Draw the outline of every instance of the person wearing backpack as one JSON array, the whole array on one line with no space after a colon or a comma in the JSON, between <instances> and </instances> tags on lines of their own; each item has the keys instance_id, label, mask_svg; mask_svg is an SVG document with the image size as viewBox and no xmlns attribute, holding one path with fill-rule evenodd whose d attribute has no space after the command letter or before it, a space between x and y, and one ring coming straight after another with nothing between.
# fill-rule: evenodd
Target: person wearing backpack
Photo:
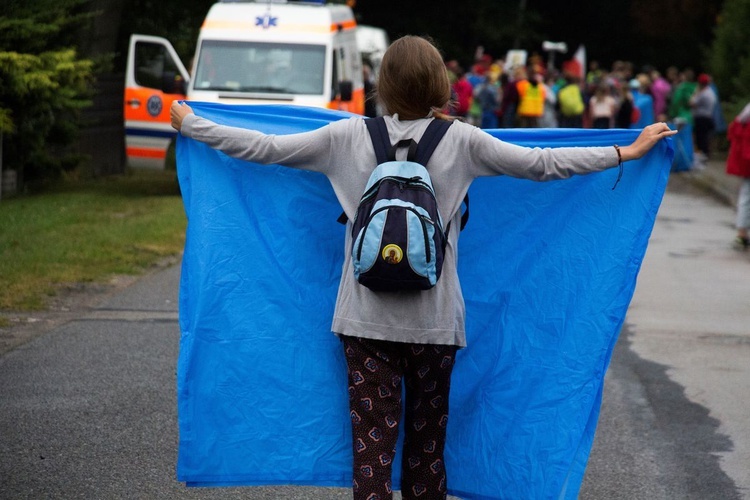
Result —
<instances>
[{"instance_id":1,"label":"person wearing backpack","mask_svg":"<svg viewBox=\"0 0 750 500\"><path fill-rule=\"evenodd\" d=\"M646 154L660 139L675 134L663 122L647 126L632 144L620 147L528 148L506 143L471 125L440 114L452 96L441 53L424 37L406 36L393 42L383 57L375 94L386 111L383 119L350 118L336 121L310 132L286 135L267 135L257 131L218 125L194 114L187 104L177 102L171 107L172 126L183 135L205 143L234 157L262 164L277 164L324 173L331 183L347 220L344 263L331 329L341 339L348 372L353 454L353 490L355 500L392 498L391 473L400 425L404 428L405 438L402 450L402 498L445 499L448 489L443 455L446 433L451 375L457 350L466 346L465 307L457 270L457 252L462 215L460 209L472 180L482 176L505 175L540 181L605 170ZM407 181L398 175L405 169L417 169L421 158L432 186L415 186L415 194L433 204L439 213L427 217L416 207L402 207L402 224L421 221L431 238L418 248L442 253L441 273L419 289L375 290L359 282L355 272L357 219L367 201L373 174L379 169L391 186ZM403 262L404 251L384 244L377 263L386 270L390 263ZM384 163L379 157L390 144ZM446 222L443 233L436 218ZM374 218L378 208L367 212ZM402 402L402 385L407 399Z\"/></svg>"}]
</instances>

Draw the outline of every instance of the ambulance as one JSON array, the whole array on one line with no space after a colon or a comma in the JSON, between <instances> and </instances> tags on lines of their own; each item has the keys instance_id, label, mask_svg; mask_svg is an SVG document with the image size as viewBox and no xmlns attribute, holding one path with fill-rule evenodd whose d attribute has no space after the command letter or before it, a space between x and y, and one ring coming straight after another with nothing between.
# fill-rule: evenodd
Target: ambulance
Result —
<instances>
[{"instance_id":1,"label":"ambulance","mask_svg":"<svg viewBox=\"0 0 750 500\"><path fill-rule=\"evenodd\" d=\"M380 28L359 24L356 33L359 50L364 64L368 64L373 70L376 75L379 71L380 63L390 43L389 38L386 31Z\"/></svg>"},{"instance_id":2,"label":"ambulance","mask_svg":"<svg viewBox=\"0 0 750 500\"><path fill-rule=\"evenodd\" d=\"M170 124L169 111L172 101L181 99L238 104L285 104L327 108L363 114L365 101L361 56L357 46L356 25L353 13L347 5L318 2L295 2L291 0L253 1L222 0L211 7L201 28L192 62L186 68L170 43L165 38L135 34L131 36L127 63L124 101L125 141L127 159L130 167L163 169L168 150L176 135Z\"/></svg>"}]
</instances>

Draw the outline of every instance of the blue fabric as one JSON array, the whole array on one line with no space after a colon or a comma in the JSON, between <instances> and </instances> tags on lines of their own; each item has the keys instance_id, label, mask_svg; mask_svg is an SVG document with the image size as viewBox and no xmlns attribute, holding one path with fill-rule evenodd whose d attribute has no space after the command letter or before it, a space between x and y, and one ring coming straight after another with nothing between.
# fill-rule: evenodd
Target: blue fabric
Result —
<instances>
[{"instance_id":1,"label":"blue fabric","mask_svg":"<svg viewBox=\"0 0 750 500\"><path fill-rule=\"evenodd\" d=\"M710 84L717 97L717 103L714 109L713 117L714 119L714 133L719 134L725 133L727 131L728 127L722 111L721 100L719 97L719 91L716 85L713 82Z\"/></svg>"},{"instance_id":2,"label":"blue fabric","mask_svg":"<svg viewBox=\"0 0 750 500\"><path fill-rule=\"evenodd\" d=\"M459 269L467 306L468 347L459 352L452 385L446 459L450 492L466 498L577 498L594 435L601 401L604 375L627 309L672 162L671 141L663 141L642 160L626 163L624 177L613 191L619 169L542 184L504 177L481 178L471 186L471 218L459 242ZM193 140L178 138L178 171L188 222L180 292L181 345L178 366L179 431L178 479L192 486L292 484L350 486L351 451L345 367L341 345L329 329L343 260L344 227L335 221L342 211L325 176L276 166L260 166L234 160ZM347 115L329 111L290 107L237 106L191 103L197 113L218 122L281 134L313 129ZM629 144L638 133L632 130L490 130L494 136L522 145L547 146Z\"/></svg>"},{"instance_id":3,"label":"blue fabric","mask_svg":"<svg viewBox=\"0 0 750 500\"><path fill-rule=\"evenodd\" d=\"M670 128L678 130L673 140L675 152L674 158L672 166L672 171L686 171L691 169L694 161L693 134L693 126L686 122L682 122L677 124L671 122Z\"/></svg>"},{"instance_id":4,"label":"blue fabric","mask_svg":"<svg viewBox=\"0 0 750 500\"><path fill-rule=\"evenodd\" d=\"M634 104L640 111L640 116L638 120L635 124L632 124L630 128L637 129L641 129L655 122L655 118L653 104L653 97L648 94L644 94L637 91L633 91Z\"/></svg>"}]
</instances>

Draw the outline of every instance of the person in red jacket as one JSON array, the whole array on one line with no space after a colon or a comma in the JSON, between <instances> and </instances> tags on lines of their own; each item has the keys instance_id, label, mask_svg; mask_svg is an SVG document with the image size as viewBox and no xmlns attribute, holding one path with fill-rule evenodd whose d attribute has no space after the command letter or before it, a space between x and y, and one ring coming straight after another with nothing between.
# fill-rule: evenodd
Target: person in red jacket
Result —
<instances>
[{"instance_id":1,"label":"person in red jacket","mask_svg":"<svg viewBox=\"0 0 750 500\"><path fill-rule=\"evenodd\" d=\"M455 72L457 79L452 85L452 89L455 94L456 102L454 111L452 114L463 119L466 119L473 100L473 87L466 76L465 70L461 67L457 65Z\"/></svg>"},{"instance_id":2,"label":"person in red jacket","mask_svg":"<svg viewBox=\"0 0 750 500\"><path fill-rule=\"evenodd\" d=\"M733 121L730 125L727 133L730 144L730 148L726 168L727 174L743 177L740 187L737 208L736 222L737 234L734 245L741 250L747 250L750 246L750 115L750 102Z\"/></svg>"}]
</instances>

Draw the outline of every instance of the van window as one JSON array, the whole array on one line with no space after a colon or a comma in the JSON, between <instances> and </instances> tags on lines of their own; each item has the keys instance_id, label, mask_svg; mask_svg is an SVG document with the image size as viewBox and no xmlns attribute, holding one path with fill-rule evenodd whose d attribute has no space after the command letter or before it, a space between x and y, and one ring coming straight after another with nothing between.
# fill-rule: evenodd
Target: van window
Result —
<instances>
[{"instance_id":1,"label":"van window","mask_svg":"<svg viewBox=\"0 0 750 500\"><path fill-rule=\"evenodd\" d=\"M194 83L194 90L229 91L278 94L307 94L322 95L324 91L325 46L318 45L266 43L231 41L204 40L200 48Z\"/></svg>"},{"instance_id":2,"label":"van window","mask_svg":"<svg viewBox=\"0 0 750 500\"><path fill-rule=\"evenodd\" d=\"M180 75L180 71L164 45L157 43L145 42L141 41L136 43L134 54L135 78L137 84L144 87L159 89L163 89L165 81L169 80L174 81L176 75Z\"/></svg>"}]
</instances>

